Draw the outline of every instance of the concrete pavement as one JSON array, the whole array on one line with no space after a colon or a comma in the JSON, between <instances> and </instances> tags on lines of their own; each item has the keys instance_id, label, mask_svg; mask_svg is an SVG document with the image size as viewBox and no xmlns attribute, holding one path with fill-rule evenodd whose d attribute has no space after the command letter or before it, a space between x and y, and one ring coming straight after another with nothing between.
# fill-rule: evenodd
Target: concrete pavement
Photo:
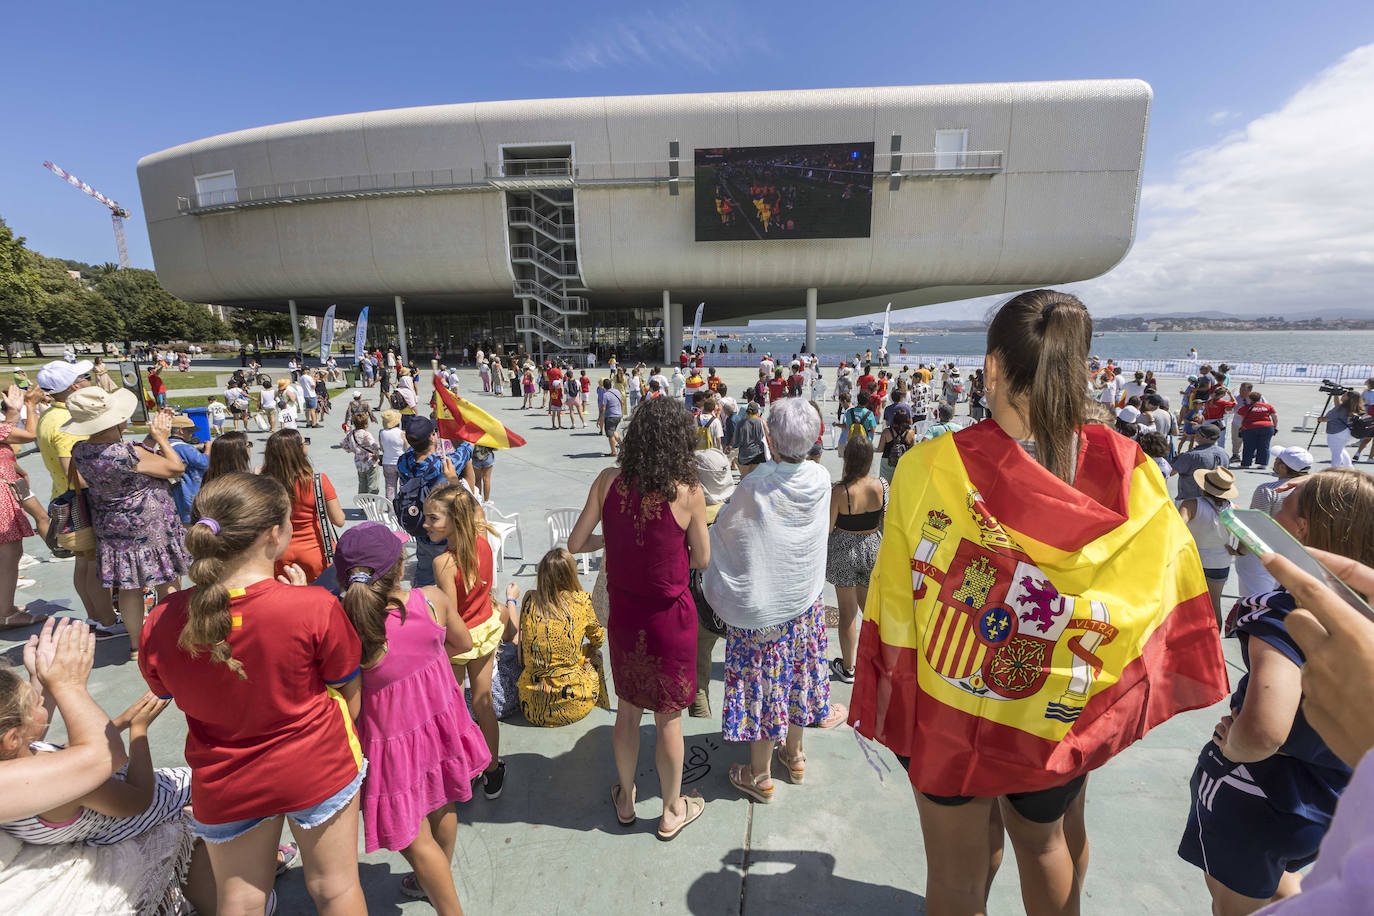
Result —
<instances>
[{"instance_id":1,"label":"concrete pavement","mask_svg":"<svg viewBox=\"0 0 1374 916\"><path fill-rule=\"evenodd\" d=\"M652 726L644 724L636 826L618 827L608 796L614 773L610 740L613 712L597 709L580 723L559 729L532 728L517 716L502 723L502 755L509 765L505 791L498 801L478 797L462 807L454 872L466 913L474 915L523 912L749 914L864 912L873 914L922 912L923 844L909 785L888 752L873 745L866 750L849 727L807 733L808 777L804 787L777 780L777 797L772 805L755 805L740 797L725 778L728 764L746 759L746 750L721 740L718 719L683 719L687 747L684 788L699 790L708 802L706 814L669 845L653 837L660 803L652 758ZM1177 716L1092 775L1087 816L1093 855L1084 893L1084 913L1207 913L1210 905L1201 874L1174 855L1188 809L1188 777L1224 706ZM544 414L519 410L519 399L484 396L476 372L464 369L461 392L529 440L525 448L497 454L493 499L504 512L519 512L527 556L508 559L502 579L532 588L534 564L549 545L544 510L582 505L592 478L612 461L595 429L551 430ZM91 691L110 712L117 712L145 690L121 638L100 643ZM363 855L362 878L372 913L426 913L427 904L402 899L397 884L408 868L399 853ZM335 481L346 507L351 507L355 481L350 457L338 448L341 400L336 396L332 425L313 434L312 461ZM69 562L48 562L47 551L31 538L27 549L45 561L22 571L37 583L19 592L18 603L39 598L74 604ZM156 764L181 765L185 719L171 707L151 729ZM1309 386L1268 386L1263 393L1280 408L1280 428L1286 431L1323 398ZM1018 912L1022 909L1011 846L991 893L991 912ZM278 883L283 913L312 912L298 867ZM37 454L20 458L37 494L47 495L49 483ZM711 689L712 707L720 710L723 644L717 644ZM30 630L0 633L0 650L17 663L17 649ZM1238 471L1242 505L1268 473ZM721 371L734 394L755 376L753 369ZM1276 444L1306 444L1309 435L1283 432ZM838 455L827 449L822 462L837 478ZM849 687L834 682L831 696L847 703ZM1324 436L1312 450L1325 467ZM1239 661L1234 641L1227 641L1227 657ZM835 402L822 405L829 422Z\"/></svg>"}]
</instances>

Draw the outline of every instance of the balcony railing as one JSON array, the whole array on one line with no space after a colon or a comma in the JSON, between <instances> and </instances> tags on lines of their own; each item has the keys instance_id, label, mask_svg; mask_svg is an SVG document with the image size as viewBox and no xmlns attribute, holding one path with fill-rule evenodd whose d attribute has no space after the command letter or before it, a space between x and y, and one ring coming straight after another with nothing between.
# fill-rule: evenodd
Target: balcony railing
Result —
<instances>
[{"instance_id":1,"label":"balcony railing","mask_svg":"<svg viewBox=\"0 0 1374 916\"><path fill-rule=\"evenodd\" d=\"M178 211L184 215L310 201L491 190L515 187L625 186L663 183L675 178L686 184L694 180L691 162L682 162L679 175L673 175L666 160L604 163L577 163L567 159L489 161L479 168L424 170L310 179L245 186L178 197ZM900 171L875 169L875 178L896 175L909 178L995 174L1003 170L1003 151L900 153ZM878 162L890 161L887 154L878 155Z\"/></svg>"}]
</instances>

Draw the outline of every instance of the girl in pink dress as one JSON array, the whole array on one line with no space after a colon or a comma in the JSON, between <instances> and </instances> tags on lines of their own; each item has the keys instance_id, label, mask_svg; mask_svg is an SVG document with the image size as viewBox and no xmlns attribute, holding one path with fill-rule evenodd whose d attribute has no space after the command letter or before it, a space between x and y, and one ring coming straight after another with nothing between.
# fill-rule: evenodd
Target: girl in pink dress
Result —
<instances>
[{"instance_id":1,"label":"girl in pink dress","mask_svg":"<svg viewBox=\"0 0 1374 916\"><path fill-rule=\"evenodd\" d=\"M436 586L406 590L400 584L404 564L400 540L382 524L364 523L347 530L338 540L335 561L344 607L362 642L362 707L358 720L360 740L369 767L362 789L365 850L389 849L401 851L415 872L402 880L401 892L412 897L427 897L441 916L462 913L451 870L457 822L452 802L470 800L472 782L490 763L490 754L480 731L471 718L449 664L449 656L470 650L473 640L457 609Z\"/></svg>"}]
</instances>

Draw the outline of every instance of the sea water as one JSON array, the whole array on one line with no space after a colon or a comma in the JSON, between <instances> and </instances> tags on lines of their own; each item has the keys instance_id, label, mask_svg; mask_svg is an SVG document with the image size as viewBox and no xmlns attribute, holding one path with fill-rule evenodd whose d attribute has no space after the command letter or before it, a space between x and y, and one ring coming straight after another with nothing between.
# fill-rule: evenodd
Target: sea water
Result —
<instances>
[{"instance_id":1,"label":"sea water","mask_svg":"<svg viewBox=\"0 0 1374 916\"><path fill-rule=\"evenodd\" d=\"M1092 341L1091 353L1102 359L1183 359L1195 347L1200 359L1215 364L1220 362L1307 363L1374 363L1374 330L1304 331L1221 331L1155 332L1106 332ZM981 355L986 347L984 332L917 333L893 333L889 340L890 363L901 365L900 345L904 343L911 358L926 355ZM738 331L740 338L726 340L732 352L740 352L744 344L752 342L758 351L789 357L804 347L804 334L752 333L746 328ZM851 356L878 349L880 336L862 336L846 331L818 331L817 349L820 354Z\"/></svg>"}]
</instances>

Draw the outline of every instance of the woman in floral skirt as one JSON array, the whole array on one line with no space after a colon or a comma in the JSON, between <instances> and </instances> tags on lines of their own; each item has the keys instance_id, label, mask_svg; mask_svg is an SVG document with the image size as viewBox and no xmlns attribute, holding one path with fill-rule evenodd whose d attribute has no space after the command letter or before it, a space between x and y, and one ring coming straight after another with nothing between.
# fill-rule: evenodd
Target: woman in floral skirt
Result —
<instances>
[{"instance_id":1,"label":"woman in floral skirt","mask_svg":"<svg viewBox=\"0 0 1374 916\"><path fill-rule=\"evenodd\" d=\"M805 458L820 433L820 417L807 401L795 397L775 404L770 415L768 441L774 457L743 479L710 530L712 564L704 575L703 588L706 598L726 624L724 736L729 741L750 742L750 761L730 767L729 780L741 792L757 802L770 803L774 794L770 768L775 743L786 742L778 754L794 784L803 782L806 758L802 746L805 726L831 727L846 719L847 708L829 702L828 647L823 599L831 481L822 466Z\"/></svg>"}]
</instances>

